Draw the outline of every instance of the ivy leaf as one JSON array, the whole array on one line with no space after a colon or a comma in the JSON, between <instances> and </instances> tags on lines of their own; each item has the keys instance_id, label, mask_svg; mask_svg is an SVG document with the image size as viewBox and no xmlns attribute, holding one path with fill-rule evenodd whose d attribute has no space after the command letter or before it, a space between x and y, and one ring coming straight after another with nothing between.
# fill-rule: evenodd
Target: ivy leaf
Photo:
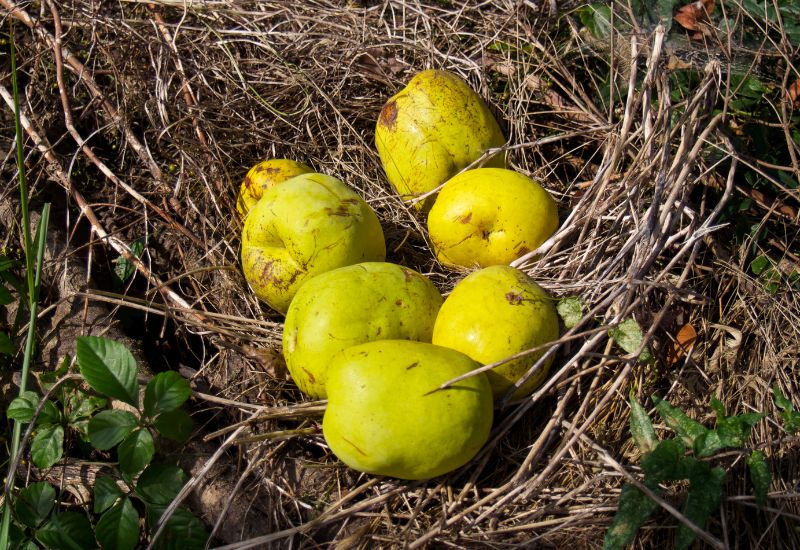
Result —
<instances>
[{"instance_id":1,"label":"ivy leaf","mask_svg":"<svg viewBox=\"0 0 800 550\"><path fill-rule=\"evenodd\" d=\"M162 413L155 419L154 426L161 435L178 442L184 442L188 440L192 432L192 420L190 415L185 411L181 409L177 409L173 411Z\"/></svg>"},{"instance_id":2,"label":"ivy leaf","mask_svg":"<svg viewBox=\"0 0 800 550\"><path fill-rule=\"evenodd\" d=\"M3 331L0 331L0 354L10 355L8 356L14 355L16 350L12 340L9 335L9 334Z\"/></svg>"},{"instance_id":3,"label":"ivy leaf","mask_svg":"<svg viewBox=\"0 0 800 550\"><path fill-rule=\"evenodd\" d=\"M168 371L160 373L153 377L147 385L145 390L144 401L144 409L145 415L152 418L161 413L174 411L180 407L191 395L191 389L188 381L175 371Z\"/></svg>"},{"instance_id":4,"label":"ivy leaf","mask_svg":"<svg viewBox=\"0 0 800 550\"><path fill-rule=\"evenodd\" d=\"M571 296L560 299L557 305L557 312L562 319L566 328L568 329L572 328L579 323L583 316L583 310L584 304L582 299L578 296Z\"/></svg>"},{"instance_id":5,"label":"ivy leaf","mask_svg":"<svg viewBox=\"0 0 800 550\"><path fill-rule=\"evenodd\" d=\"M643 333L638 323L632 317L624 321L617 326L609 329L608 334L617 344L622 349L628 354L634 353L641 347L643 340ZM641 362L650 362L653 358L652 354L646 345L638 357Z\"/></svg>"},{"instance_id":6,"label":"ivy leaf","mask_svg":"<svg viewBox=\"0 0 800 550\"><path fill-rule=\"evenodd\" d=\"M36 532L36 539L47 548L70 550L85 550L97 547L90 523L86 516L77 512L66 511L55 514L45 525Z\"/></svg>"},{"instance_id":7,"label":"ivy leaf","mask_svg":"<svg viewBox=\"0 0 800 550\"><path fill-rule=\"evenodd\" d=\"M134 431L126 437L120 444L118 448L118 453L119 465L122 472L131 477L143 470L150 462L154 454L154 443L151 433L146 429L141 428Z\"/></svg>"},{"instance_id":8,"label":"ivy leaf","mask_svg":"<svg viewBox=\"0 0 800 550\"><path fill-rule=\"evenodd\" d=\"M784 425L784 429L791 434L797 433L800 429L800 413L796 412L790 400L783 395L778 385L776 384L772 387L773 393L774 403L781 411L780 415Z\"/></svg>"},{"instance_id":9,"label":"ivy leaf","mask_svg":"<svg viewBox=\"0 0 800 550\"><path fill-rule=\"evenodd\" d=\"M34 414L40 400L40 396L35 391L26 391L22 393L9 404L6 412L6 416L11 419L15 420L19 422L28 423L32 420Z\"/></svg>"},{"instance_id":10,"label":"ivy leaf","mask_svg":"<svg viewBox=\"0 0 800 550\"><path fill-rule=\"evenodd\" d=\"M660 441L656 446L653 451L642 457L641 465L643 470L649 483L657 484L666 481L672 481L686 478L685 451L685 447L681 441L676 439Z\"/></svg>"},{"instance_id":11,"label":"ivy leaf","mask_svg":"<svg viewBox=\"0 0 800 550\"><path fill-rule=\"evenodd\" d=\"M103 548L119 550L134 550L139 540L139 517L138 513L128 498L124 499L104 513L96 525L95 532L98 541Z\"/></svg>"},{"instance_id":12,"label":"ivy leaf","mask_svg":"<svg viewBox=\"0 0 800 550\"><path fill-rule=\"evenodd\" d=\"M36 482L21 490L14 502L14 510L17 517L23 524L31 528L35 529L48 517L54 506L56 497L56 492L53 486L46 482Z\"/></svg>"},{"instance_id":13,"label":"ivy leaf","mask_svg":"<svg viewBox=\"0 0 800 550\"><path fill-rule=\"evenodd\" d=\"M113 478L109 476L101 476L96 478L94 486L94 499L93 510L95 514L102 513L113 505L124 494Z\"/></svg>"},{"instance_id":14,"label":"ivy leaf","mask_svg":"<svg viewBox=\"0 0 800 550\"><path fill-rule=\"evenodd\" d=\"M200 550L204 548L208 538L208 534L203 523L189 511L179 508L173 514L167 522L164 530L156 541L155 546L156 550ZM166 506L148 506L147 512L149 525L154 526L165 510Z\"/></svg>"},{"instance_id":15,"label":"ivy leaf","mask_svg":"<svg viewBox=\"0 0 800 550\"><path fill-rule=\"evenodd\" d=\"M138 419L131 412L120 410L105 410L90 419L88 425L89 439L92 446L99 450L109 450L118 444L130 434L138 424Z\"/></svg>"},{"instance_id":16,"label":"ivy leaf","mask_svg":"<svg viewBox=\"0 0 800 550\"><path fill-rule=\"evenodd\" d=\"M128 349L121 343L105 338L90 336L82 336L77 338L76 352L81 373L92 388L99 393L125 402L138 409L138 388L136 377L137 369L135 359Z\"/></svg>"},{"instance_id":17,"label":"ivy leaf","mask_svg":"<svg viewBox=\"0 0 800 550\"><path fill-rule=\"evenodd\" d=\"M634 538L637 531L658 507L657 503L651 499L633 485L625 484L622 489L617 511L611 524L606 533L603 546L604 550L623 550Z\"/></svg>"},{"instance_id":18,"label":"ivy leaf","mask_svg":"<svg viewBox=\"0 0 800 550\"><path fill-rule=\"evenodd\" d=\"M716 467L712 469L708 463L687 457L690 485L682 512L692 523L703 528L711 514L718 509L722 498L726 474L722 468ZM689 547L697 535L682 523L678 527L675 544L676 550L684 550Z\"/></svg>"},{"instance_id":19,"label":"ivy leaf","mask_svg":"<svg viewBox=\"0 0 800 550\"><path fill-rule=\"evenodd\" d=\"M47 469L51 467L59 461L63 454L63 450L64 428L60 425L48 425L38 430L31 444L31 457L33 462L38 468Z\"/></svg>"},{"instance_id":20,"label":"ivy leaf","mask_svg":"<svg viewBox=\"0 0 800 550\"><path fill-rule=\"evenodd\" d=\"M761 451L753 451L748 458L747 462L757 504L764 507L768 493L769 487L771 483L771 474L765 459L765 454Z\"/></svg>"},{"instance_id":21,"label":"ivy leaf","mask_svg":"<svg viewBox=\"0 0 800 550\"><path fill-rule=\"evenodd\" d=\"M652 398L656 406L656 410L668 426L678 434L688 447L694 447L696 439L701 436L705 436L709 430L704 426L689 417L682 411L657 397L653 394Z\"/></svg>"},{"instance_id":22,"label":"ivy leaf","mask_svg":"<svg viewBox=\"0 0 800 550\"><path fill-rule=\"evenodd\" d=\"M162 505L166 506L176 497L188 479L187 474L179 467L175 465L163 464L150 464L140 476L137 482L136 489L136 494L144 501L149 504Z\"/></svg>"},{"instance_id":23,"label":"ivy leaf","mask_svg":"<svg viewBox=\"0 0 800 550\"><path fill-rule=\"evenodd\" d=\"M631 408L630 421L630 430L635 443L643 454L650 452L654 449L658 441L651 421L645 410L636 399L632 390L629 396L629 400Z\"/></svg>"}]
</instances>

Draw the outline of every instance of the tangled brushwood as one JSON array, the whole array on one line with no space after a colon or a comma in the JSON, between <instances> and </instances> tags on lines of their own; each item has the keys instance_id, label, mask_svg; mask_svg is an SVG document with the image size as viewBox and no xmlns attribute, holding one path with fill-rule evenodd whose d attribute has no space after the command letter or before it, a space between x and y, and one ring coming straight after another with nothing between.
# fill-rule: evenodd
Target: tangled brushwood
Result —
<instances>
[{"instance_id":1,"label":"tangled brushwood","mask_svg":"<svg viewBox=\"0 0 800 550\"><path fill-rule=\"evenodd\" d=\"M195 435L187 447L167 450L193 475L178 498L206 521L214 544L226 548L335 546L343 548L532 545L546 547L600 547L617 510L623 484L643 487L642 450L631 430L632 395L650 414L660 398L706 427L714 427L713 396L730 416L763 411L742 447L715 452L712 463L726 472L724 495L704 525L691 524L684 506L686 485L662 483L653 514L636 536L639 547L671 546L680 524L711 546L798 547L798 442L780 416L800 404L800 387L793 372L800 358L800 302L798 78L797 12L758 12L753 1L723 0L689 12L674 0L615 2L612 7L572 2L379 2L199 0L37 1L0 0L4 36L0 75L2 172L0 249L18 250L20 229L14 213L16 196L8 30L12 29L19 66L22 122L33 209L52 202L51 225L64 245L48 251L41 318L50 331L41 344L67 337L46 320L64 303L77 304L67 315L80 321L90 306L107 309L81 332L98 334L112 323L134 340L152 372L175 369L192 381ZM242 277L236 195L248 169L266 158L290 158L347 183L376 211L386 236L387 260L422 272L445 294L463 277L434 260L423 216L391 190L374 147L375 122L385 101L425 68L447 69L463 78L487 103L506 133L509 166L542 182L559 203L560 225L552 239L514 263L556 298L566 327L547 352L555 358L549 376L532 396L498 407L489 442L473 460L456 471L429 481L405 482L353 472L334 458L319 428L325 403L307 400L286 375L280 352L283 317L259 302ZM86 458L67 457L48 472L28 468L26 476L80 487L95 475L67 475ZM771 479L764 501L753 493L747 459L754 450L763 453ZM87 489L65 491L61 504L79 509ZM58 273L77 266L79 284L57 284ZM658 440L672 438L681 428L655 422ZM42 353L36 370L54 369L52 358Z\"/></svg>"}]
</instances>

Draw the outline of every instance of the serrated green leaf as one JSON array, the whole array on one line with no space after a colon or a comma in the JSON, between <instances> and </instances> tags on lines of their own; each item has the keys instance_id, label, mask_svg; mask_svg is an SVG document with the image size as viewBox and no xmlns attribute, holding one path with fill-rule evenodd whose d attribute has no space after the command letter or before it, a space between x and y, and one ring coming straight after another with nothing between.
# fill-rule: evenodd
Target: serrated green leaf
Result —
<instances>
[{"instance_id":1,"label":"serrated green leaf","mask_svg":"<svg viewBox=\"0 0 800 550\"><path fill-rule=\"evenodd\" d=\"M668 481L673 481L685 478L687 474L685 464L685 446L680 440L674 439L659 441L653 451L643 456L641 462L642 469L645 472L648 483L656 484Z\"/></svg>"},{"instance_id":2,"label":"serrated green leaf","mask_svg":"<svg viewBox=\"0 0 800 550\"><path fill-rule=\"evenodd\" d=\"M32 419L36 409L40 400L40 396L36 392L30 391L25 391L12 401L9 405L6 412L7 417L23 423L29 423Z\"/></svg>"},{"instance_id":3,"label":"serrated green leaf","mask_svg":"<svg viewBox=\"0 0 800 550\"><path fill-rule=\"evenodd\" d=\"M783 395L778 385L776 384L772 387L774 402L777 408L781 409L781 414L780 414L785 430L790 433L793 434L800 431L800 413L795 412L794 408L790 400Z\"/></svg>"},{"instance_id":4,"label":"serrated green leaf","mask_svg":"<svg viewBox=\"0 0 800 550\"><path fill-rule=\"evenodd\" d=\"M683 440L687 447L694 447L695 441L699 436L706 436L709 430L701 424L690 418L678 408L672 406L667 402L662 400L654 395L652 398L656 406L656 410L668 426Z\"/></svg>"},{"instance_id":5,"label":"serrated green leaf","mask_svg":"<svg viewBox=\"0 0 800 550\"><path fill-rule=\"evenodd\" d=\"M125 402L138 409L138 387L136 379L137 369L135 359L128 349L121 343L105 338L90 336L82 336L77 338L76 353L81 373L92 388L99 393Z\"/></svg>"},{"instance_id":6,"label":"serrated green leaf","mask_svg":"<svg viewBox=\"0 0 800 550\"><path fill-rule=\"evenodd\" d=\"M101 476L96 478L94 486L94 497L93 510L95 514L102 513L113 505L123 495L123 491L119 487L114 479L108 476Z\"/></svg>"},{"instance_id":7,"label":"serrated green leaf","mask_svg":"<svg viewBox=\"0 0 800 550\"><path fill-rule=\"evenodd\" d=\"M718 509L722 498L725 479L726 475L724 470L719 467L712 468L708 463L687 457L688 468L689 488L682 512L686 518L699 527L703 529L710 515ZM696 534L682 523L678 527L675 544L676 550L685 550L696 539Z\"/></svg>"},{"instance_id":8,"label":"serrated green leaf","mask_svg":"<svg viewBox=\"0 0 800 550\"><path fill-rule=\"evenodd\" d=\"M173 411L160 414L154 421L154 426L161 435L178 442L184 442L188 440L192 432L192 420L190 415L182 409L177 409Z\"/></svg>"},{"instance_id":9,"label":"serrated green leaf","mask_svg":"<svg viewBox=\"0 0 800 550\"><path fill-rule=\"evenodd\" d=\"M583 300L578 296L571 296L560 299L557 304L557 311L567 329L573 328L582 319L584 306Z\"/></svg>"},{"instance_id":10,"label":"serrated green leaf","mask_svg":"<svg viewBox=\"0 0 800 550\"><path fill-rule=\"evenodd\" d=\"M63 454L63 450L64 428L60 425L49 425L37 430L31 444L31 458L33 462L38 468L47 469L51 467L59 461Z\"/></svg>"},{"instance_id":11,"label":"serrated green leaf","mask_svg":"<svg viewBox=\"0 0 800 550\"><path fill-rule=\"evenodd\" d=\"M36 533L36 539L47 548L58 550L85 550L92 549L97 547L90 523L86 516L77 512L66 511L56 514L41 528Z\"/></svg>"},{"instance_id":12,"label":"serrated green leaf","mask_svg":"<svg viewBox=\"0 0 800 550\"><path fill-rule=\"evenodd\" d=\"M102 515L95 528L96 537L102 549L117 550L131 550L135 548L139 539L139 517L138 513L128 498L124 498Z\"/></svg>"},{"instance_id":13,"label":"serrated green leaf","mask_svg":"<svg viewBox=\"0 0 800 550\"><path fill-rule=\"evenodd\" d=\"M144 409L145 415L152 418L161 413L173 411L181 406L191 395L191 388L188 381L175 371L168 371L160 373L153 377L147 385L145 390L144 401Z\"/></svg>"},{"instance_id":14,"label":"serrated green leaf","mask_svg":"<svg viewBox=\"0 0 800 550\"><path fill-rule=\"evenodd\" d=\"M622 350L629 354L636 352L641 347L643 340L643 333L638 323L632 317L624 321L617 326L609 329L608 334ZM645 346L639 356L639 360L643 362L647 362L651 361L653 357L648 347Z\"/></svg>"},{"instance_id":15,"label":"serrated green leaf","mask_svg":"<svg viewBox=\"0 0 800 550\"><path fill-rule=\"evenodd\" d=\"M652 451L658 442L652 423L644 408L638 403L632 390L629 396L629 400L631 408L630 421L630 430L635 443L642 453L647 453Z\"/></svg>"},{"instance_id":16,"label":"serrated green leaf","mask_svg":"<svg viewBox=\"0 0 800 550\"><path fill-rule=\"evenodd\" d=\"M149 504L162 505L167 505L172 502L188 479L187 474L179 467L175 465L165 464L152 464L146 468L137 481L135 490L137 495L144 501Z\"/></svg>"},{"instance_id":17,"label":"serrated green leaf","mask_svg":"<svg viewBox=\"0 0 800 550\"><path fill-rule=\"evenodd\" d=\"M208 538L208 534L203 523L189 511L179 507L168 521L163 532L156 541L155 548L159 550L200 550L204 548ZM165 506L148 506L148 521L152 529L165 510Z\"/></svg>"},{"instance_id":18,"label":"serrated green leaf","mask_svg":"<svg viewBox=\"0 0 800 550\"><path fill-rule=\"evenodd\" d=\"M638 530L659 506L633 485L625 484L622 489L616 514L605 535L603 549L608 550L622 550L633 540Z\"/></svg>"},{"instance_id":19,"label":"serrated green leaf","mask_svg":"<svg viewBox=\"0 0 800 550\"><path fill-rule=\"evenodd\" d=\"M0 331L0 354L3 354L11 356L16 352L16 349L11 338L10 338L9 334L3 331Z\"/></svg>"},{"instance_id":20,"label":"serrated green leaf","mask_svg":"<svg viewBox=\"0 0 800 550\"><path fill-rule=\"evenodd\" d=\"M56 497L56 492L53 486L46 482L36 482L21 490L14 502L14 510L17 518L25 525L31 528L35 529L47 519L54 506Z\"/></svg>"},{"instance_id":21,"label":"serrated green leaf","mask_svg":"<svg viewBox=\"0 0 800 550\"><path fill-rule=\"evenodd\" d=\"M747 461L751 480L754 490L754 495L759 506L764 506L768 493L769 487L771 483L771 473L768 466L763 452L756 450L751 453Z\"/></svg>"},{"instance_id":22,"label":"serrated green leaf","mask_svg":"<svg viewBox=\"0 0 800 550\"><path fill-rule=\"evenodd\" d=\"M120 444L118 448L118 458L121 471L127 475L132 476L142 471L150 462L154 454L154 443L151 433L146 429L137 429L125 438Z\"/></svg>"},{"instance_id":23,"label":"serrated green leaf","mask_svg":"<svg viewBox=\"0 0 800 550\"><path fill-rule=\"evenodd\" d=\"M90 442L96 449L103 450L109 450L118 444L133 431L138 424L138 420L131 412L120 410L103 410L89 420L88 429Z\"/></svg>"}]
</instances>

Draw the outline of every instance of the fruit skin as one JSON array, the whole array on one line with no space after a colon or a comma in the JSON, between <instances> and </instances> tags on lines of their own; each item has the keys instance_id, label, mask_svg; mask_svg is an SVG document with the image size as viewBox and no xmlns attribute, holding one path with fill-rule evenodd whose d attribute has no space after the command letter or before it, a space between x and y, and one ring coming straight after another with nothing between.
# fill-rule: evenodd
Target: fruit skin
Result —
<instances>
[{"instance_id":1,"label":"fruit skin","mask_svg":"<svg viewBox=\"0 0 800 550\"><path fill-rule=\"evenodd\" d=\"M440 192L428 216L428 232L437 257L444 265L467 267L507 264L538 247L554 233L559 223L557 205L549 193L533 180L512 170L493 168L481 168L464 172L452 178Z\"/></svg>"},{"instance_id":2,"label":"fruit skin","mask_svg":"<svg viewBox=\"0 0 800 550\"><path fill-rule=\"evenodd\" d=\"M415 75L405 88L389 99L382 109L376 126L376 144L384 170L390 183L403 198L410 198L431 191L477 159L489 148L502 146L506 141L497 122L482 99L460 78L446 71L426 70ZM498 153L486 162L486 166L505 167L504 154ZM433 196L415 205L419 209L428 210L435 200Z\"/></svg>"},{"instance_id":3,"label":"fruit skin","mask_svg":"<svg viewBox=\"0 0 800 550\"><path fill-rule=\"evenodd\" d=\"M378 218L365 201L338 179L323 174L314 173L297 176L267 190L246 218L243 231L241 256L244 275L253 290L259 298L278 311L285 313L293 296L303 283L315 275L340 267L368 261L383 261L385 257L384 235Z\"/></svg>"},{"instance_id":4,"label":"fruit skin","mask_svg":"<svg viewBox=\"0 0 800 550\"><path fill-rule=\"evenodd\" d=\"M328 364L336 353L354 345L381 339L403 339L430 342L436 317L443 300L437 288L425 277L416 271L390 263L368 262L340 268L316 276L303 285L293 299L286 316L283 338L283 352L289 372L301 390L313 398L327 398L326 385Z\"/></svg>"},{"instance_id":5,"label":"fruit skin","mask_svg":"<svg viewBox=\"0 0 800 550\"><path fill-rule=\"evenodd\" d=\"M288 159L270 159L261 162L252 167L246 175L241 185L237 199L236 208L240 219L244 219L253 206L260 200L266 190L292 177L306 173L314 173L313 169L304 164Z\"/></svg>"},{"instance_id":6,"label":"fruit skin","mask_svg":"<svg viewBox=\"0 0 800 550\"><path fill-rule=\"evenodd\" d=\"M489 382L481 372L444 390L433 391L443 383L478 367L476 363L459 352L425 343L397 340L384 340L363 344L346 349L334 358L329 368L327 408L323 420L323 434L332 451L351 468L368 473L412 480L432 478L456 469L472 459L488 438L492 422L493 404Z\"/></svg>"},{"instance_id":7,"label":"fruit skin","mask_svg":"<svg viewBox=\"0 0 800 550\"><path fill-rule=\"evenodd\" d=\"M458 283L443 304L437 317L432 340L434 344L458 350L482 364L493 363L525 350L556 340L559 336L558 316L553 301L548 294L523 272L508 266L493 266L472 273ZM491 384L495 398L502 398L511 387L547 350L543 350L534 355L521 358L497 367L486 373ZM516 399L528 395L542 383L552 362L552 356L512 395Z\"/></svg>"}]
</instances>

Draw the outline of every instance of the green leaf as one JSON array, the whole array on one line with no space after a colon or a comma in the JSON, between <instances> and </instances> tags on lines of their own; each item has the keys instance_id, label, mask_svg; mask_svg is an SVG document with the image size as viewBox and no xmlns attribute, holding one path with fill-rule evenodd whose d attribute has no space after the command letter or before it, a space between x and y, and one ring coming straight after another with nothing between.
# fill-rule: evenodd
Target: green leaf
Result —
<instances>
[{"instance_id":1,"label":"green leaf","mask_svg":"<svg viewBox=\"0 0 800 550\"><path fill-rule=\"evenodd\" d=\"M93 510L95 514L102 513L113 505L119 497L123 496L123 492L112 477L108 476L101 476L96 478L94 486L94 497Z\"/></svg>"},{"instance_id":2,"label":"green leaf","mask_svg":"<svg viewBox=\"0 0 800 550\"><path fill-rule=\"evenodd\" d=\"M36 482L21 490L14 502L14 510L17 518L25 525L31 528L35 529L48 517L54 506L56 497L56 492L53 486L46 482Z\"/></svg>"},{"instance_id":3,"label":"green leaf","mask_svg":"<svg viewBox=\"0 0 800 550\"><path fill-rule=\"evenodd\" d=\"M11 338L10 338L9 334L3 331L0 331L0 354L3 354L11 356L16 352L16 349Z\"/></svg>"},{"instance_id":4,"label":"green leaf","mask_svg":"<svg viewBox=\"0 0 800 550\"><path fill-rule=\"evenodd\" d=\"M54 424L60 424L63 420L61 412L58 408L52 401L49 400L44 403L36 422L37 426L44 426Z\"/></svg>"},{"instance_id":5,"label":"green leaf","mask_svg":"<svg viewBox=\"0 0 800 550\"><path fill-rule=\"evenodd\" d=\"M181 409L177 409L173 411L160 414L154 421L154 426L160 434L170 439L180 442L184 442L188 440L192 432L192 420L190 415L185 411Z\"/></svg>"},{"instance_id":6,"label":"green leaf","mask_svg":"<svg viewBox=\"0 0 800 550\"><path fill-rule=\"evenodd\" d=\"M557 304L557 312L562 319L566 328L568 329L572 328L579 323L583 316L583 312L584 304L582 299L578 296L571 296L560 299Z\"/></svg>"},{"instance_id":7,"label":"green leaf","mask_svg":"<svg viewBox=\"0 0 800 550\"><path fill-rule=\"evenodd\" d=\"M653 450L658 442L652 423L644 408L640 405L632 390L629 396L629 400L631 408L630 421L630 430L635 443L642 453L647 453Z\"/></svg>"},{"instance_id":8,"label":"green leaf","mask_svg":"<svg viewBox=\"0 0 800 550\"><path fill-rule=\"evenodd\" d=\"M711 468L708 463L686 457L689 464L689 480L690 484L685 503L682 511L685 516L696 525L703 528L711 514L718 509L722 498L725 476L725 471L719 467ZM696 534L682 523L678 527L675 546L679 550L685 550L696 539Z\"/></svg>"},{"instance_id":9,"label":"green leaf","mask_svg":"<svg viewBox=\"0 0 800 550\"><path fill-rule=\"evenodd\" d=\"M125 550L131 550L135 548L139 540L139 517L138 513L128 498L124 498L101 516L96 526L95 533L102 549Z\"/></svg>"},{"instance_id":10,"label":"green leaf","mask_svg":"<svg viewBox=\"0 0 800 550\"><path fill-rule=\"evenodd\" d=\"M643 340L643 333L638 323L632 317L624 321L617 326L609 329L608 334L617 344L621 348L628 354L634 353L641 347ZM645 346L638 359L643 362L648 362L652 360L653 356L649 349Z\"/></svg>"},{"instance_id":11,"label":"green leaf","mask_svg":"<svg viewBox=\"0 0 800 550\"><path fill-rule=\"evenodd\" d=\"M611 524L605 535L603 549L608 550L622 550L633 540L637 531L659 506L636 487L626 483L622 489L617 511Z\"/></svg>"},{"instance_id":12,"label":"green leaf","mask_svg":"<svg viewBox=\"0 0 800 550\"><path fill-rule=\"evenodd\" d=\"M704 457L711 456L720 449L734 447L739 448L743 446L749 438L752 427L760 421L765 415L761 413L748 413L730 417L726 416L724 406L718 399L712 397L712 407L717 415L716 428L697 438L695 442L695 452L698 457Z\"/></svg>"},{"instance_id":13,"label":"green leaf","mask_svg":"<svg viewBox=\"0 0 800 550\"><path fill-rule=\"evenodd\" d=\"M800 413L795 412L794 408L790 400L783 395L778 385L776 384L772 387L774 402L777 408L781 410L781 417L786 431L793 434L800 431Z\"/></svg>"},{"instance_id":14,"label":"green leaf","mask_svg":"<svg viewBox=\"0 0 800 550\"><path fill-rule=\"evenodd\" d=\"M753 451L748 458L747 462L757 504L764 507L768 493L769 487L771 483L771 474L765 459L765 454L761 451Z\"/></svg>"},{"instance_id":15,"label":"green leaf","mask_svg":"<svg viewBox=\"0 0 800 550\"><path fill-rule=\"evenodd\" d=\"M136 269L135 265L123 256L121 256L114 260L115 265L114 272L119 282L122 283L126 282L134 273ZM130 249L135 257L140 258L144 249L144 239L138 239L131 243Z\"/></svg>"},{"instance_id":16,"label":"green leaf","mask_svg":"<svg viewBox=\"0 0 800 550\"><path fill-rule=\"evenodd\" d=\"M63 454L63 450L64 428L60 425L49 425L37 430L31 445L31 457L34 464L38 467L44 469L50 468L60 460Z\"/></svg>"},{"instance_id":17,"label":"green leaf","mask_svg":"<svg viewBox=\"0 0 800 550\"><path fill-rule=\"evenodd\" d=\"M579 17L582 23L591 33L595 38L605 40L609 39L612 27L611 22L611 11L610 7L600 4L594 4L581 9L579 12Z\"/></svg>"},{"instance_id":18,"label":"green leaf","mask_svg":"<svg viewBox=\"0 0 800 550\"><path fill-rule=\"evenodd\" d=\"M35 391L25 391L12 401L9 405L6 412L6 416L19 422L28 423L32 420L34 414L40 400L40 396Z\"/></svg>"},{"instance_id":19,"label":"green leaf","mask_svg":"<svg viewBox=\"0 0 800 550\"><path fill-rule=\"evenodd\" d=\"M96 449L103 450L109 450L121 442L127 436L131 433L138 424L138 419L131 412L120 410L104 410L91 418L88 425L90 442Z\"/></svg>"},{"instance_id":20,"label":"green leaf","mask_svg":"<svg viewBox=\"0 0 800 550\"><path fill-rule=\"evenodd\" d=\"M208 534L203 523L188 510L178 508L168 521L163 532L156 541L155 548L159 550L200 550L204 548L208 538ZM162 506L148 506L148 518L150 525L154 526L166 508Z\"/></svg>"},{"instance_id":21,"label":"green leaf","mask_svg":"<svg viewBox=\"0 0 800 550\"><path fill-rule=\"evenodd\" d=\"M179 467L175 465L163 464L150 464L140 476L137 482L136 489L136 494L144 501L149 504L163 505L167 505L172 502L188 479L187 474Z\"/></svg>"},{"instance_id":22,"label":"green leaf","mask_svg":"<svg viewBox=\"0 0 800 550\"><path fill-rule=\"evenodd\" d=\"M684 479L687 475L685 458L685 447L681 441L676 439L660 441L656 446L652 452L642 457L641 464L643 471L645 472L648 483L656 484L668 481L672 481Z\"/></svg>"},{"instance_id":23,"label":"green leaf","mask_svg":"<svg viewBox=\"0 0 800 550\"><path fill-rule=\"evenodd\" d=\"M109 339L91 336L82 336L77 338L76 353L81 373L94 390L106 396L121 400L133 406L138 408L138 387L136 379L137 369L135 359L128 349L121 343Z\"/></svg>"},{"instance_id":24,"label":"green leaf","mask_svg":"<svg viewBox=\"0 0 800 550\"><path fill-rule=\"evenodd\" d=\"M68 402L68 413L67 418L69 423L73 423L83 419L89 418L95 411L105 408L108 404L108 400L104 398L87 394L83 392L77 392L70 396Z\"/></svg>"},{"instance_id":25,"label":"green leaf","mask_svg":"<svg viewBox=\"0 0 800 550\"><path fill-rule=\"evenodd\" d=\"M154 454L154 443L151 433L146 429L138 429L126 437L119 445L118 452L119 465L122 472L129 476L133 476L143 470L150 462Z\"/></svg>"},{"instance_id":26,"label":"green leaf","mask_svg":"<svg viewBox=\"0 0 800 550\"><path fill-rule=\"evenodd\" d=\"M4 284L0 284L0 306L4 306L13 303L14 299L10 291L6 288Z\"/></svg>"},{"instance_id":27,"label":"green leaf","mask_svg":"<svg viewBox=\"0 0 800 550\"><path fill-rule=\"evenodd\" d=\"M175 371L168 371L157 374L146 386L144 398L144 409L145 415L152 418L161 413L174 411L180 407L191 395L191 389L188 381Z\"/></svg>"},{"instance_id":28,"label":"green leaf","mask_svg":"<svg viewBox=\"0 0 800 550\"><path fill-rule=\"evenodd\" d=\"M58 550L85 550L97 547L90 523L86 516L77 512L66 511L56 514L41 528L36 533L36 537L45 547Z\"/></svg>"},{"instance_id":29,"label":"green leaf","mask_svg":"<svg viewBox=\"0 0 800 550\"><path fill-rule=\"evenodd\" d=\"M656 406L656 410L668 426L675 431L688 447L694 447L695 441L699 436L705 436L709 430L701 424L690 418L678 408L673 407L653 394L652 398Z\"/></svg>"}]
</instances>

